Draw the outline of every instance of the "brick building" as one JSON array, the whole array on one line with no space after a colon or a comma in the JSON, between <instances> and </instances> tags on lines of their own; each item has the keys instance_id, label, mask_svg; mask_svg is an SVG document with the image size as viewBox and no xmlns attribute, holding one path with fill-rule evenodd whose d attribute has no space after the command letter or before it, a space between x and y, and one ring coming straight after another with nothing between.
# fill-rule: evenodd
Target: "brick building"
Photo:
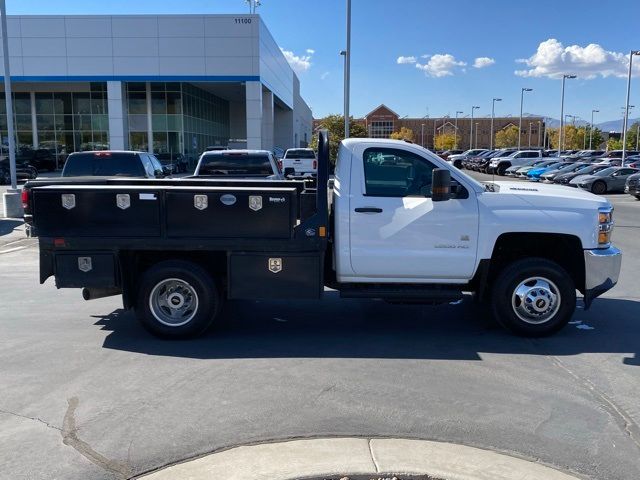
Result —
<instances>
[{"instance_id":1,"label":"brick building","mask_svg":"<svg viewBox=\"0 0 640 480\"><path fill-rule=\"evenodd\" d=\"M454 134L457 128L458 136L458 149L467 149L471 147L471 117L460 117L456 120L452 117L428 118L415 118L401 117L388 107L382 104L360 119L353 120L363 124L367 130L369 136L375 138L388 138L390 134L404 127L411 129L414 134L414 141L427 148L434 149L434 137L442 133ZM525 116L522 121L521 142L522 148L541 146L544 140L544 133L545 125L544 118L539 116ZM490 148L491 117L475 117L473 121L473 148ZM494 118L494 133L513 125L517 127L519 122L518 116ZM320 120L314 120L314 129L319 126Z\"/></svg>"}]
</instances>

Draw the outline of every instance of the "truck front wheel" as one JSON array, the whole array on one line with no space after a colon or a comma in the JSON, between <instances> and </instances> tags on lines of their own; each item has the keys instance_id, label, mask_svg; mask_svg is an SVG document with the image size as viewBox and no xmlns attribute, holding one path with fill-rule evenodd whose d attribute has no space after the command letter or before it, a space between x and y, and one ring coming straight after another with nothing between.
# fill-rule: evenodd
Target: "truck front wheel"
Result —
<instances>
[{"instance_id":1,"label":"truck front wheel","mask_svg":"<svg viewBox=\"0 0 640 480\"><path fill-rule=\"evenodd\" d=\"M560 266L554 262L541 258L531 258L516 261L507 266L498 276L492 290L492 311L495 318L502 326L521 336L534 337L546 336L557 332L567 324L575 310L576 299L575 286L571 276Z\"/></svg>"},{"instance_id":2,"label":"truck front wheel","mask_svg":"<svg viewBox=\"0 0 640 480\"><path fill-rule=\"evenodd\" d=\"M204 332L211 324L218 312L220 303L218 291L212 278L205 270L198 265L188 261L162 261L142 274L136 308L137 317L148 331L157 336L167 338L183 338L196 336Z\"/></svg>"}]
</instances>

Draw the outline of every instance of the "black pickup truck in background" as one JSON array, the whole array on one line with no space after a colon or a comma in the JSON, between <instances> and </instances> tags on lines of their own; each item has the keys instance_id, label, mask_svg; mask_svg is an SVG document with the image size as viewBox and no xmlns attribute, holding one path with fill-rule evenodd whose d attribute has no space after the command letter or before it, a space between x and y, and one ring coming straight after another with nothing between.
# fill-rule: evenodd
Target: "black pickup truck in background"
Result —
<instances>
[{"instance_id":1,"label":"black pickup truck in background","mask_svg":"<svg viewBox=\"0 0 640 480\"><path fill-rule=\"evenodd\" d=\"M65 163L62 173L62 177L118 177L163 178L172 172L164 168L154 155L137 151L85 151L70 154Z\"/></svg>"}]
</instances>

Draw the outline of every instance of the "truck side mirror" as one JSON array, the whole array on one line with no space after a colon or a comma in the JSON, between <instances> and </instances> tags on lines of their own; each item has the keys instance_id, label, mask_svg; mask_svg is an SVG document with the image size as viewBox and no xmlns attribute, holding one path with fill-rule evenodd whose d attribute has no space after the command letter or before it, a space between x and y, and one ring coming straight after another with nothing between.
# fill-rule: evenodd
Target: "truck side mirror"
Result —
<instances>
[{"instance_id":1,"label":"truck side mirror","mask_svg":"<svg viewBox=\"0 0 640 480\"><path fill-rule=\"evenodd\" d=\"M449 170L437 168L432 170L432 194L431 198L433 202L446 201L451 199L451 179Z\"/></svg>"}]
</instances>

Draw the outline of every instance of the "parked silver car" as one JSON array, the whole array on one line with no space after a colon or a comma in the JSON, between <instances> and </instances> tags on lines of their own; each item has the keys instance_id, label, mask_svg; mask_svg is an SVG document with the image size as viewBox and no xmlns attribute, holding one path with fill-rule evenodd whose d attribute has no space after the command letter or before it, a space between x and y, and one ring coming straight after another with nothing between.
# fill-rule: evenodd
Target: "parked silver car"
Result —
<instances>
[{"instance_id":1,"label":"parked silver car","mask_svg":"<svg viewBox=\"0 0 640 480\"><path fill-rule=\"evenodd\" d=\"M640 172L639 169L624 167L610 167L594 174L595 175L580 176L571 181L570 185L579 187L579 188L591 191L592 193L599 194L624 191L625 185L628 178L632 175Z\"/></svg>"}]
</instances>

